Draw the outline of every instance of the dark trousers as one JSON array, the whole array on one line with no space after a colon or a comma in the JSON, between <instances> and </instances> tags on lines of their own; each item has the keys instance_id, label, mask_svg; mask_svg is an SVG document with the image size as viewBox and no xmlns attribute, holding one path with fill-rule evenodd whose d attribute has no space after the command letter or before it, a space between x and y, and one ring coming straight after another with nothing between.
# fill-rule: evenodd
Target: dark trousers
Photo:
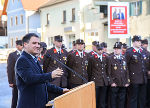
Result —
<instances>
[{"instance_id":1,"label":"dark trousers","mask_svg":"<svg viewBox=\"0 0 150 108\"><path fill-rule=\"evenodd\" d=\"M106 106L106 99L107 87L105 86L96 86L96 108L105 108Z\"/></svg>"},{"instance_id":2,"label":"dark trousers","mask_svg":"<svg viewBox=\"0 0 150 108\"><path fill-rule=\"evenodd\" d=\"M14 86L12 89L12 101L11 108L16 108L17 104L18 96L18 91L17 86Z\"/></svg>"},{"instance_id":3,"label":"dark trousers","mask_svg":"<svg viewBox=\"0 0 150 108\"><path fill-rule=\"evenodd\" d=\"M147 88L147 107L150 108L150 79L148 79Z\"/></svg>"},{"instance_id":4,"label":"dark trousers","mask_svg":"<svg viewBox=\"0 0 150 108\"><path fill-rule=\"evenodd\" d=\"M111 108L125 108L126 92L126 89L128 88L124 87L111 87Z\"/></svg>"},{"instance_id":5,"label":"dark trousers","mask_svg":"<svg viewBox=\"0 0 150 108\"><path fill-rule=\"evenodd\" d=\"M129 108L145 108L145 107L146 101L145 103L146 99L146 84L131 84L129 87Z\"/></svg>"}]
</instances>

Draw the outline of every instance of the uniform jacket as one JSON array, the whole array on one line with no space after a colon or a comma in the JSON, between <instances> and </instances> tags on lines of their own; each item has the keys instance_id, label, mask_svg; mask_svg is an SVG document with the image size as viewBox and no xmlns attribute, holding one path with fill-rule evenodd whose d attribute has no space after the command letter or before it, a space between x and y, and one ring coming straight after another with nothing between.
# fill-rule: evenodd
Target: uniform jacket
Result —
<instances>
[{"instance_id":1,"label":"uniform jacket","mask_svg":"<svg viewBox=\"0 0 150 108\"><path fill-rule=\"evenodd\" d=\"M9 84L12 84L16 85L15 71L15 64L17 60L20 55L17 50L16 51L9 54L7 61L7 68L8 80Z\"/></svg>"},{"instance_id":2,"label":"uniform jacket","mask_svg":"<svg viewBox=\"0 0 150 108\"><path fill-rule=\"evenodd\" d=\"M133 47L132 47L128 49L126 53L127 64L128 66L130 79L132 84L142 84L147 83L147 69L146 65L147 66L146 64L148 57L146 53L141 47L140 52L139 54Z\"/></svg>"},{"instance_id":3,"label":"uniform jacket","mask_svg":"<svg viewBox=\"0 0 150 108\"><path fill-rule=\"evenodd\" d=\"M47 90L52 92L59 93L61 94L63 90L61 88L54 86L56 85L52 85L46 82L52 80L51 75L51 73L46 73L44 74L40 65L37 61L37 64L32 57L28 53L24 52L22 54L17 61L16 64L15 68L16 76L17 85L19 93L18 103L17 108L45 108L45 104L48 102L47 97Z\"/></svg>"},{"instance_id":4,"label":"uniform jacket","mask_svg":"<svg viewBox=\"0 0 150 108\"><path fill-rule=\"evenodd\" d=\"M103 53L102 62L98 57L96 53L95 55L89 58L88 67L88 71L89 81L94 81L97 87L98 86L107 86L108 84L108 75L107 71L108 65L108 60L107 58Z\"/></svg>"},{"instance_id":5,"label":"uniform jacket","mask_svg":"<svg viewBox=\"0 0 150 108\"><path fill-rule=\"evenodd\" d=\"M108 67L108 71L110 80L110 84L116 83L115 84L120 87L124 87L126 85L124 84L129 84L130 79L129 81L129 75L128 71L127 64L125 57L121 55L120 58L121 59L116 59L118 58L114 55L111 55L109 58Z\"/></svg>"},{"instance_id":6,"label":"uniform jacket","mask_svg":"<svg viewBox=\"0 0 150 108\"><path fill-rule=\"evenodd\" d=\"M80 57L78 53L78 51L76 51L73 53L68 55L67 60L67 66L68 66L75 71L80 75L86 79L88 80L87 68L88 64L88 57L86 52L82 52L85 54L83 54L83 58ZM81 84L85 83L83 80L73 73L69 71L69 84Z\"/></svg>"},{"instance_id":7,"label":"uniform jacket","mask_svg":"<svg viewBox=\"0 0 150 108\"><path fill-rule=\"evenodd\" d=\"M53 58L55 58L65 64L66 64L67 60L67 51L63 49L61 49L61 55L58 54L56 49L55 48L51 48L53 49L48 50L44 57L43 64L43 69L44 73L46 73L51 72L59 67L61 70L62 68L64 73L62 77L53 79L53 81L51 83L58 86L63 87L67 87L67 80L68 74L66 68L59 63ZM51 58L46 55L50 55L52 56Z\"/></svg>"}]
</instances>

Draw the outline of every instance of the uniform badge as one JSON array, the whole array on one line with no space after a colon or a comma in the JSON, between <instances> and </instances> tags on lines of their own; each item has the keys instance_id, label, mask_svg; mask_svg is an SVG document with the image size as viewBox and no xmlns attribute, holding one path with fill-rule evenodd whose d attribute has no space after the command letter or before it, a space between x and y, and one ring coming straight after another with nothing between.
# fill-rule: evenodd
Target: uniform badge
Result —
<instances>
[{"instance_id":1,"label":"uniform badge","mask_svg":"<svg viewBox=\"0 0 150 108\"><path fill-rule=\"evenodd\" d=\"M63 60L66 61L67 59L67 57L63 57Z\"/></svg>"},{"instance_id":2,"label":"uniform badge","mask_svg":"<svg viewBox=\"0 0 150 108\"><path fill-rule=\"evenodd\" d=\"M123 61L123 67L125 71L126 69L126 63L127 62Z\"/></svg>"},{"instance_id":3,"label":"uniform badge","mask_svg":"<svg viewBox=\"0 0 150 108\"><path fill-rule=\"evenodd\" d=\"M146 55L143 55L144 60L148 59L147 58Z\"/></svg>"},{"instance_id":4,"label":"uniform badge","mask_svg":"<svg viewBox=\"0 0 150 108\"><path fill-rule=\"evenodd\" d=\"M115 63L114 70L117 70L117 67Z\"/></svg>"},{"instance_id":5,"label":"uniform badge","mask_svg":"<svg viewBox=\"0 0 150 108\"><path fill-rule=\"evenodd\" d=\"M88 61L86 59L85 63L86 67L88 65Z\"/></svg>"},{"instance_id":6,"label":"uniform badge","mask_svg":"<svg viewBox=\"0 0 150 108\"><path fill-rule=\"evenodd\" d=\"M54 60L54 64L56 64L56 60Z\"/></svg>"},{"instance_id":7,"label":"uniform badge","mask_svg":"<svg viewBox=\"0 0 150 108\"><path fill-rule=\"evenodd\" d=\"M137 55L133 55L134 59L135 57L135 62L138 62Z\"/></svg>"}]
</instances>

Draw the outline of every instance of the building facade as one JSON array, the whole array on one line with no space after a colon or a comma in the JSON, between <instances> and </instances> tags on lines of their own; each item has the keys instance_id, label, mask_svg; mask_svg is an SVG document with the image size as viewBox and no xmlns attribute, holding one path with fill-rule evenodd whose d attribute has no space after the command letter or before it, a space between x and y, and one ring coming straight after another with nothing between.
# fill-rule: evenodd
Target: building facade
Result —
<instances>
[{"instance_id":1,"label":"building facade","mask_svg":"<svg viewBox=\"0 0 150 108\"><path fill-rule=\"evenodd\" d=\"M41 20L41 32L42 40L46 42L48 44L48 48L53 46L53 37L58 34L64 36L64 43L68 49L71 49L72 41L79 38L84 39L84 40L86 44L86 50L91 49L91 45L92 41L97 40L101 42L103 42L103 41L108 43L108 49L110 53L113 50L112 47L116 41L119 41L127 43L129 47L131 44L131 38L123 39L115 38L117 39L112 39L108 38L108 7L108 2L129 2L130 15L129 28L130 33L128 34L132 37L134 35L141 35L143 39L148 38L149 40L150 33L149 28L150 30L150 25L149 27L150 21L150 14L149 16L150 10L150 0L87 0L86 2L83 0L57 0L57 2L52 2L50 1L43 5L39 8Z\"/></svg>"},{"instance_id":2,"label":"building facade","mask_svg":"<svg viewBox=\"0 0 150 108\"><path fill-rule=\"evenodd\" d=\"M40 15L38 11L37 10L38 6L42 4L41 0L38 1L41 3L37 3L33 5L34 1L35 0L8 0L7 7L6 5L7 19L7 26L8 42L8 47L10 48L14 48L15 46L15 41L19 39L23 39L22 38L26 33L30 33L30 32L38 34L40 37L40 33L36 30L41 27L40 20Z\"/></svg>"}]
</instances>

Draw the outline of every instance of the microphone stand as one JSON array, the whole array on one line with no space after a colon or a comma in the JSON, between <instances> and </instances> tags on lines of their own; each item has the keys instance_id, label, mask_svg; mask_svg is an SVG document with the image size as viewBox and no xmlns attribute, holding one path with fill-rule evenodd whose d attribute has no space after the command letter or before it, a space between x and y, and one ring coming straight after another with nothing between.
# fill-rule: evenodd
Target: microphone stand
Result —
<instances>
[{"instance_id":1,"label":"microphone stand","mask_svg":"<svg viewBox=\"0 0 150 108\"><path fill-rule=\"evenodd\" d=\"M60 61L56 58L51 56L52 55L47 54L44 56L48 56L47 57L55 59L56 61L69 70L80 78L86 83L88 82L87 79L86 79L79 74L75 71Z\"/></svg>"}]
</instances>

